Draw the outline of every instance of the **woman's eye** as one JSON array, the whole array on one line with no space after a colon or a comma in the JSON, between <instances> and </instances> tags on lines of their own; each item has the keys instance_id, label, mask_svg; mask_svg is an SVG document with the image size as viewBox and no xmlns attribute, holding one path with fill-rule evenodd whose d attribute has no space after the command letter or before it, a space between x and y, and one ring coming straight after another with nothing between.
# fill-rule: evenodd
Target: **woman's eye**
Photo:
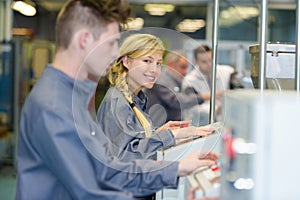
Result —
<instances>
[{"instance_id":1,"label":"woman's eye","mask_svg":"<svg viewBox=\"0 0 300 200\"><path fill-rule=\"evenodd\" d=\"M151 60L147 59L145 59L144 62L149 64L152 63Z\"/></svg>"},{"instance_id":2,"label":"woman's eye","mask_svg":"<svg viewBox=\"0 0 300 200\"><path fill-rule=\"evenodd\" d=\"M160 67L162 66L162 63L157 63L157 66Z\"/></svg>"}]
</instances>

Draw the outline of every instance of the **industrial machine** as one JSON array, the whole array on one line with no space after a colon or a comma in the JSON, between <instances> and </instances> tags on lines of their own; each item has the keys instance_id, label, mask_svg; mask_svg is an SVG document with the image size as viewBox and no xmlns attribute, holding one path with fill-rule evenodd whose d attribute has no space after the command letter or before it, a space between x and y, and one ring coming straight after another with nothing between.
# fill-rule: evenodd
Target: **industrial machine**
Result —
<instances>
[{"instance_id":1,"label":"industrial machine","mask_svg":"<svg viewBox=\"0 0 300 200\"><path fill-rule=\"evenodd\" d=\"M219 178L220 180L221 171L220 167L218 165L214 165L212 166L208 166L202 167L191 174L192 175L187 176L187 178L192 188L198 188L195 192L195 194L194 194L196 198L207 197L219 197L220 193L220 185Z\"/></svg>"},{"instance_id":2,"label":"industrial machine","mask_svg":"<svg viewBox=\"0 0 300 200\"><path fill-rule=\"evenodd\" d=\"M280 200L284 199L293 200L300 199L300 192L298 188L300 161L298 160L300 149L299 141L300 137L299 133L300 127L299 119L300 107L300 95L295 91L287 91L279 92L272 90L267 90L262 93L257 90L238 90L225 93L224 118L223 145L221 180L221 193L220 195L222 200L264 200L268 199L273 200Z\"/></svg>"},{"instance_id":3,"label":"industrial machine","mask_svg":"<svg viewBox=\"0 0 300 200\"><path fill-rule=\"evenodd\" d=\"M213 151L219 153L221 152L221 132L223 128L223 122L218 122L207 125L215 130L214 133L206 137L200 138L190 138L182 141L175 146L165 150L157 151L157 160L178 161L184 158L193 152L197 150L209 151ZM168 189L166 188L156 193L156 200L173 200L186 199L186 197L190 188L198 184L197 180L199 176L204 176L206 181L210 182L212 179L217 178L218 174L213 177L208 172L212 169L202 168L194 172L190 177L182 177L180 178L177 190L173 189ZM219 188L213 188L207 185L207 187L198 189L200 190L196 192L199 197L206 196L206 193L210 192L213 195L219 195Z\"/></svg>"},{"instance_id":4,"label":"industrial machine","mask_svg":"<svg viewBox=\"0 0 300 200\"><path fill-rule=\"evenodd\" d=\"M284 89L289 89L291 90L295 88L295 44L279 44L281 43L272 44L268 43L266 46L266 69L265 73L266 81L266 89L274 89L280 91ZM253 45L249 47L249 51L251 54L251 77L255 88L258 88L260 86L258 85L260 74L260 67L259 63L260 59L260 46L258 43L257 45Z\"/></svg>"}]
</instances>

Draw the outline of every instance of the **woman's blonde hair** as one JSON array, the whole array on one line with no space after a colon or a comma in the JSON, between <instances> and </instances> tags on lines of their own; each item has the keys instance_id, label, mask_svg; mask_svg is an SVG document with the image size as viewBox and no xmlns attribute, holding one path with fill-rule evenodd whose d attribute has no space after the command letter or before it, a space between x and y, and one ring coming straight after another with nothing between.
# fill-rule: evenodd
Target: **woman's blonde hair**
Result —
<instances>
[{"instance_id":1,"label":"woman's blonde hair","mask_svg":"<svg viewBox=\"0 0 300 200\"><path fill-rule=\"evenodd\" d=\"M113 65L109 71L109 81L112 86L116 86L122 93L127 101L128 101L141 125L144 128L146 137L151 136L152 132L151 127L149 122L143 114L135 105L133 101L132 94L129 89L127 81L127 75L128 69L123 65L122 58L126 56L130 58L138 58L146 56L152 55L158 52L164 52L165 48L162 41L154 35L148 34L133 34L125 39L120 48L120 55Z\"/></svg>"}]
</instances>

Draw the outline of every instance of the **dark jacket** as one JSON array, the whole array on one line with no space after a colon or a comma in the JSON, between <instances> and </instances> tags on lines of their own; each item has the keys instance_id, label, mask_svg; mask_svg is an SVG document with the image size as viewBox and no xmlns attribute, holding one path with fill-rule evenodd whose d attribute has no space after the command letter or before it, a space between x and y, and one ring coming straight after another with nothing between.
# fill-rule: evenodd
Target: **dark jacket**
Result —
<instances>
[{"instance_id":1,"label":"dark jacket","mask_svg":"<svg viewBox=\"0 0 300 200\"><path fill-rule=\"evenodd\" d=\"M169 121L178 121L182 120L182 115L181 110L191 107L198 104L202 104L203 100L200 95L190 94L184 94L181 90L181 81L176 78L168 69L162 70L162 72L158 80L154 85L152 89L144 90L148 98L147 110L151 117L155 126L160 126L165 123Z\"/></svg>"}]
</instances>

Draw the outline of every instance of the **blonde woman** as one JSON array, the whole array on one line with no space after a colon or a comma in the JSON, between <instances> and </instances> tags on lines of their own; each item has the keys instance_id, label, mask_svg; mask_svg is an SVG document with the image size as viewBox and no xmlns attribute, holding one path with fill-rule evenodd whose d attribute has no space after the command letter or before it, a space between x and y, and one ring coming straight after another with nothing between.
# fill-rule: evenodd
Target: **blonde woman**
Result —
<instances>
[{"instance_id":1,"label":"blonde woman","mask_svg":"<svg viewBox=\"0 0 300 200\"><path fill-rule=\"evenodd\" d=\"M179 128L181 123L178 121L169 122L162 127L156 130L152 125L149 115L145 112L146 108L147 99L142 90L144 88L152 88L160 73L163 60L163 55L165 51L164 45L160 39L150 34L133 34L125 39L120 48L120 56L113 65L109 72L109 79L111 86L103 100L99 108L97 115L98 122L102 127L107 137L111 140L114 145L113 153L123 160L130 160L138 158L146 158L154 159L157 150L167 148L176 144L176 139L179 139L196 135L201 136L211 133L211 129L204 127L193 127Z\"/></svg>"}]
</instances>

